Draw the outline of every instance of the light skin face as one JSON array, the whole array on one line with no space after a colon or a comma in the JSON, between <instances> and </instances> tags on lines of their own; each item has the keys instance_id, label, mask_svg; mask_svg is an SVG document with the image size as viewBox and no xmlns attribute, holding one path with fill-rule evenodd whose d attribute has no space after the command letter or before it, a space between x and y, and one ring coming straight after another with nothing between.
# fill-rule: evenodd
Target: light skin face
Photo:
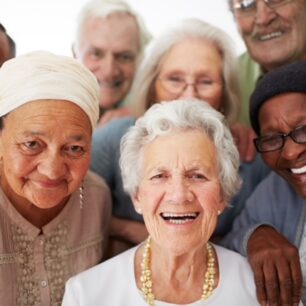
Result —
<instances>
[{"instance_id":1,"label":"light skin face","mask_svg":"<svg viewBox=\"0 0 306 306\"><path fill-rule=\"evenodd\" d=\"M14 205L18 207L35 206L42 209L52 208L66 202L71 193L79 187L88 169L90 158L91 132L91 125L89 119L83 110L73 103L65 101L53 100L39 100L26 103L8 114L4 120L4 127L1 132L0 142L2 161L1 185L5 193Z\"/></svg>"},{"instance_id":2,"label":"light skin face","mask_svg":"<svg viewBox=\"0 0 306 306\"><path fill-rule=\"evenodd\" d=\"M216 154L213 143L206 135L199 131L192 131L171 132L169 135L159 136L144 147L142 168L138 192L133 200L136 210L141 208L147 229L155 243L168 252L179 256L203 247L210 237L216 225L218 212L224 210L224 204L221 199L221 192L216 161Z\"/></svg>"},{"instance_id":3,"label":"light skin face","mask_svg":"<svg viewBox=\"0 0 306 306\"><path fill-rule=\"evenodd\" d=\"M140 47L139 30L134 17L130 15L121 13L115 13L103 18L94 17L87 20L84 25L83 33L78 51L76 50L75 55L83 64L93 72L99 82L101 94L100 106L106 109L111 109L124 99L130 89L134 76L137 64L137 57Z\"/></svg>"},{"instance_id":4,"label":"light skin face","mask_svg":"<svg viewBox=\"0 0 306 306\"><path fill-rule=\"evenodd\" d=\"M261 135L272 135L276 133L288 133L297 127L304 125L306 125L306 94L298 93L288 93L276 96L266 101L260 109L259 117L260 129ZM287 137L284 147L280 150L271 152L263 153L262 156L267 165L270 167L281 176L304 198L306 198L306 144L297 144L289 137Z\"/></svg>"},{"instance_id":5,"label":"light skin face","mask_svg":"<svg viewBox=\"0 0 306 306\"><path fill-rule=\"evenodd\" d=\"M270 8L261 0L257 0L257 14L252 16L243 16L235 15L239 30L243 39L252 58L261 65L264 70L268 71L295 60L306 59L306 21L305 0L294 0L286 4L275 9ZM232 0L232 4L237 1Z\"/></svg>"},{"instance_id":6,"label":"light skin face","mask_svg":"<svg viewBox=\"0 0 306 306\"><path fill-rule=\"evenodd\" d=\"M220 111L223 95L223 80L222 76L223 64L222 58L217 48L210 42L204 39L196 38L186 39L177 44L172 47L161 62L158 78L184 78L188 83L198 81L205 82L207 85L207 90L204 94L200 94L193 85L187 86L183 92L178 96L173 94L166 90L161 81L157 79L154 85L155 99L157 101L168 101L181 98L197 98L205 100L216 109Z\"/></svg>"},{"instance_id":7,"label":"light skin face","mask_svg":"<svg viewBox=\"0 0 306 306\"><path fill-rule=\"evenodd\" d=\"M0 32L0 68L4 62L10 58L10 49L7 37L5 33L1 31Z\"/></svg>"}]
</instances>

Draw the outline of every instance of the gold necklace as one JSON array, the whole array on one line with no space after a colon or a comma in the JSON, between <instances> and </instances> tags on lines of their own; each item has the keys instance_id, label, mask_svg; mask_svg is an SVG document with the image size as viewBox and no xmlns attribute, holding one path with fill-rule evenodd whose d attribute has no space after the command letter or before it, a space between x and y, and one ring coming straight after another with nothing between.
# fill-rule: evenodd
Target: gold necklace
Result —
<instances>
[{"instance_id":1,"label":"gold necklace","mask_svg":"<svg viewBox=\"0 0 306 306\"><path fill-rule=\"evenodd\" d=\"M152 274L150 268L151 264L150 259L151 261L151 237L149 236L145 242L143 256L141 264L141 277L140 275L141 288L144 298L150 306L154 306L154 302L155 298L153 291ZM208 256L207 263L207 269L205 273L203 286L202 291L201 299L204 300L208 298L212 293L214 288L215 282L214 280L216 272L215 265L215 260L213 252L213 247L208 242L206 246L207 248L207 252Z\"/></svg>"}]
</instances>

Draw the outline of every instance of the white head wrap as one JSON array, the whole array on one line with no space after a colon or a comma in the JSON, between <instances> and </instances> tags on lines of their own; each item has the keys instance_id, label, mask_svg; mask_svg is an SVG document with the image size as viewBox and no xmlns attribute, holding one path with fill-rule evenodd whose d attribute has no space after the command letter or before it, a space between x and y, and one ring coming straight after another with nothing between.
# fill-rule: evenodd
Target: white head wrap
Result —
<instances>
[{"instance_id":1,"label":"white head wrap","mask_svg":"<svg viewBox=\"0 0 306 306\"><path fill-rule=\"evenodd\" d=\"M96 125L99 114L99 86L93 74L85 67L76 60L69 57L56 55L43 51L36 51L12 59L4 63L0 70L0 117L6 114L24 104L31 101L44 99L65 100L75 103L88 115L93 129Z\"/></svg>"}]
</instances>

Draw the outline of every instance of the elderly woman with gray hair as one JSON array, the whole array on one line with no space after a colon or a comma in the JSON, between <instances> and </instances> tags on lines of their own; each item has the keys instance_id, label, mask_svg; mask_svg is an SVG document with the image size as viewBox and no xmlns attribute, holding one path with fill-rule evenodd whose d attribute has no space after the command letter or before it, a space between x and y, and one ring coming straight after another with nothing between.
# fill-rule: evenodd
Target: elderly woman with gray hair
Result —
<instances>
[{"instance_id":1,"label":"elderly woman with gray hair","mask_svg":"<svg viewBox=\"0 0 306 306\"><path fill-rule=\"evenodd\" d=\"M245 305L252 306L259 305L256 299L252 273L245 258L233 252L212 244L209 240L216 226L218 216L224 209L240 186L240 180L238 175L239 155L230 132L223 120L223 116L203 101L186 99L179 101L175 101L154 105L130 129L121 142L121 165L124 187L131 196L136 210L143 215L149 235L145 242L75 277L68 281L62 306L109 305L115 306L168 305L225 305L230 306Z\"/></svg>"},{"instance_id":2,"label":"elderly woman with gray hair","mask_svg":"<svg viewBox=\"0 0 306 306\"><path fill-rule=\"evenodd\" d=\"M61 305L66 279L102 261L105 252L111 208L110 194L106 185L99 177L88 171L91 143L91 136L98 118L99 100L99 88L95 77L84 67L74 59L45 52L33 52L8 61L0 68L0 112L1 120L0 153L1 158L0 169L0 305L37 306Z\"/></svg>"},{"instance_id":3,"label":"elderly woman with gray hair","mask_svg":"<svg viewBox=\"0 0 306 306\"><path fill-rule=\"evenodd\" d=\"M237 119L240 104L236 60L232 45L232 41L225 32L212 25L197 19L193 18L184 20L169 29L153 40L147 50L146 55L139 69L131 94L132 108L135 112L135 117L142 115L151 105L158 102L191 97L204 100L224 115L231 128ZM135 123L136 118L128 118L114 121L102 129L97 129L93 136L91 169L105 179L111 190L113 199L113 216L111 224L111 241L120 246L125 242L124 247L140 243L147 235L142 218L134 209L130 198L123 189L119 164L120 151L119 146L121 137L126 133L127 129ZM245 200L262 178L267 174L268 170L259 157L254 163L241 163L240 172L243 179L243 185L241 190L229 205L230 209L226 209L219 217L218 225L214 234L218 237L222 236L230 230L234 218L244 205ZM114 248L113 255L120 248Z\"/></svg>"}]
</instances>

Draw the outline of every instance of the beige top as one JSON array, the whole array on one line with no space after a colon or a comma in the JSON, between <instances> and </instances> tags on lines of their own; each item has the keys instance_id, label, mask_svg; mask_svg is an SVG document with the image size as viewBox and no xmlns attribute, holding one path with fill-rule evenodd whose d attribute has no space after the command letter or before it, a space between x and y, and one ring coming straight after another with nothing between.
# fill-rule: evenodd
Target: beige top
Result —
<instances>
[{"instance_id":1,"label":"beige top","mask_svg":"<svg viewBox=\"0 0 306 306\"><path fill-rule=\"evenodd\" d=\"M42 232L30 223L20 215L4 194L0 187L0 306L50 306L61 305L66 280L72 276L100 262L104 254L107 241L111 212L111 200L109 191L104 181L90 171L84 179L84 193L83 208L80 210L79 191L74 192L61 213L49 223L42 228Z\"/></svg>"}]
</instances>

